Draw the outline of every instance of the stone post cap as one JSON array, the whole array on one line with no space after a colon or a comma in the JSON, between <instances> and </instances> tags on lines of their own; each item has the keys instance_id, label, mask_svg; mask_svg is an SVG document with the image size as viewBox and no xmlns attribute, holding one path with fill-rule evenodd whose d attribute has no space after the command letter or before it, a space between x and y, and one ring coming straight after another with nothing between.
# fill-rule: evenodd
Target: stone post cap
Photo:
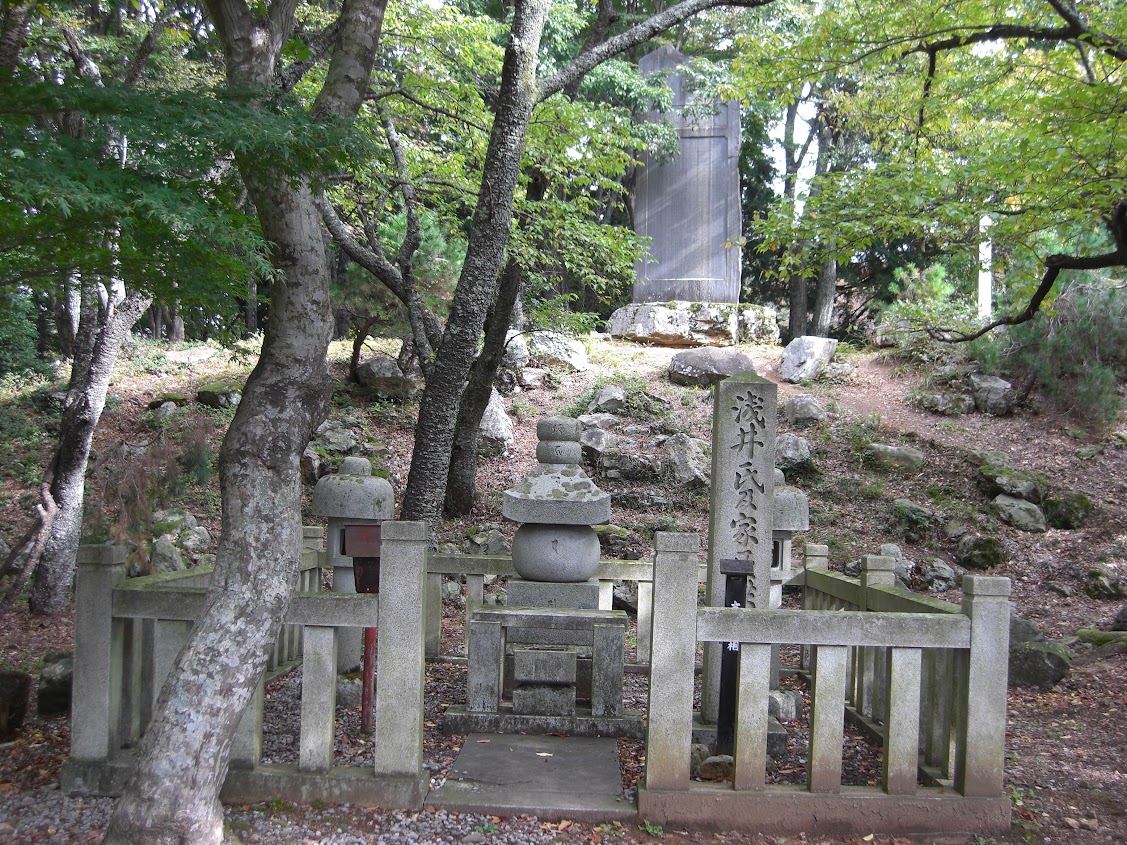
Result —
<instances>
[{"instance_id":1,"label":"stone post cap","mask_svg":"<svg viewBox=\"0 0 1127 845\"><path fill-rule=\"evenodd\" d=\"M332 518L357 519L387 519L394 515L394 492L389 482L383 478L357 472L343 472L346 464L342 463L341 472L324 476L316 484L310 505L310 512L316 515ZM348 459L357 460L369 465L367 459Z\"/></svg>"},{"instance_id":2,"label":"stone post cap","mask_svg":"<svg viewBox=\"0 0 1127 845\"><path fill-rule=\"evenodd\" d=\"M962 590L965 595L997 597L1006 598L1010 595L1011 589L1010 579L1006 577L974 575L965 575L962 581Z\"/></svg>"},{"instance_id":3,"label":"stone post cap","mask_svg":"<svg viewBox=\"0 0 1127 845\"><path fill-rule=\"evenodd\" d=\"M341 475L371 476L371 462L366 458L355 456L348 456L343 459L338 469L337 473Z\"/></svg>"},{"instance_id":4,"label":"stone post cap","mask_svg":"<svg viewBox=\"0 0 1127 845\"><path fill-rule=\"evenodd\" d=\"M694 533L666 532L655 532L655 547L658 552L698 553L700 546L700 537Z\"/></svg>"},{"instance_id":5,"label":"stone post cap","mask_svg":"<svg viewBox=\"0 0 1127 845\"><path fill-rule=\"evenodd\" d=\"M313 526L305 525L303 528L303 539L323 539L325 535L325 528L322 526Z\"/></svg>"},{"instance_id":6,"label":"stone post cap","mask_svg":"<svg viewBox=\"0 0 1127 845\"><path fill-rule=\"evenodd\" d=\"M114 566L122 566L126 563L128 550L125 546L110 544L95 544L93 545L79 545L77 552L77 565L87 567Z\"/></svg>"},{"instance_id":7,"label":"stone post cap","mask_svg":"<svg viewBox=\"0 0 1127 845\"><path fill-rule=\"evenodd\" d=\"M426 542L428 538L428 527L426 521L386 521L382 523L381 534L382 541L405 541Z\"/></svg>"},{"instance_id":8,"label":"stone post cap","mask_svg":"<svg viewBox=\"0 0 1127 845\"><path fill-rule=\"evenodd\" d=\"M862 571L871 572L894 572L896 560L892 556L870 555L866 555L861 558L861 567Z\"/></svg>"},{"instance_id":9,"label":"stone post cap","mask_svg":"<svg viewBox=\"0 0 1127 845\"><path fill-rule=\"evenodd\" d=\"M828 557L829 553L829 545L814 544L808 543L804 547L804 553L809 556L813 556Z\"/></svg>"},{"instance_id":10,"label":"stone post cap","mask_svg":"<svg viewBox=\"0 0 1127 845\"><path fill-rule=\"evenodd\" d=\"M784 486L774 488L774 512L772 527L774 535L784 531L788 536L796 532L809 530L810 523L809 508L809 500L806 494L797 488Z\"/></svg>"}]
</instances>

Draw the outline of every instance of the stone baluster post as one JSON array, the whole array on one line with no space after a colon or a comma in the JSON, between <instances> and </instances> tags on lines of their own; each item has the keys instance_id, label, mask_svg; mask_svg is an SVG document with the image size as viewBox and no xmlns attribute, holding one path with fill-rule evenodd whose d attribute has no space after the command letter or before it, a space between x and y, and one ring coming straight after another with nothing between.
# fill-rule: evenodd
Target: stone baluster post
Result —
<instances>
[{"instance_id":1,"label":"stone baluster post","mask_svg":"<svg viewBox=\"0 0 1127 845\"><path fill-rule=\"evenodd\" d=\"M112 618L113 589L125 578L126 549L120 546L94 545L79 547L77 556L74 670L72 692L71 758L80 761L107 761L117 749L120 720L123 638L122 622Z\"/></svg>"},{"instance_id":2,"label":"stone baluster post","mask_svg":"<svg viewBox=\"0 0 1127 845\"><path fill-rule=\"evenodd\" d=\"M955 787L966 797L991 797L1002 795L1005 748L1005 728L1008 678L1010 581L1007 577L967 576L963 580L963 612L971 619L971 645L961 677L958 726L959 748L956 762Z\"/></svg>"}]
</instances>

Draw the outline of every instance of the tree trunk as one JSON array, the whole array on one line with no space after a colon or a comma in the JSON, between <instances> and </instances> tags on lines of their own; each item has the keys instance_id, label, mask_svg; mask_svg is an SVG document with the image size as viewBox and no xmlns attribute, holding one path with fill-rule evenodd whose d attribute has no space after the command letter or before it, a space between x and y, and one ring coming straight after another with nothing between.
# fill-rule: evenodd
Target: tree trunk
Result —
<instances>
[{"instance_id":1,"label":"tree trunk","mask_svg":"<svg viewBox=\"0 0 1127 845\"><path fill-rule=\"evenodd\" d=\"M807 280L802 271L798 270L792 273L789 285L789 325L790 339L806 335L808 327L808 299Z\"/></svg>"},{"instance_id":2,"label":"tree trunk","mask_svg":"<svg viewBox=\"0 0 1127 845\"><path fill-rule=\"evenodd\" d=\"M503 67L497 112L491 131L478 202L468 236L468 248L441 341L428 377L419 413L411 467L401 510L402 519L437 520L443 502L459 405L487 313L496 295L500 271L510 233L512 209L527 128L535 102L537 53L549 3L545 0L517 0Z\"/></svg>"},{"instance_id":3,"label":"tree trunk","mask_svg":"<svg viewBox=\"0 0 1127 845\"><path fill-rule=\"evenodd\" d=\"M523 273L515 261L511 260L506 264L497 298L488 318L483 348L471 368L467 385L462 396L455 428L445 500L445 511L451 515L467 515L472 511L476 495L476 472L478 467L481 421L492 394L492 386L503 356L505 343L515 304L519 297Z\"/></svg>"},{"instance_id":4,"label":"tree trunk","mask_svg":"<svg viewBox=\"0 0 1127 845\"><path fill-rule=\"evenodd\" d=\"M294 589L302 545L300 455L327 410L331 382L326 353L332 323L328 292L328 269L318 210L308 181L295 184L287 175L264 176L251 165L242 170L272 252L277 281L271 287L271 312L259 360L250 377L220 453L223 526L205 613L197 621L162 690L127 787L116 805L104 842L117 845L219 845L224 835L218 795L227 771L231 743L237 724L259 681ZM208 6L223 44L229 86L244 91L266 91L293 25L294 3L275 0L260 18L237 0L209 0ZM323 88L314 106L315 114L354 115L367 88L387 0L344 0L341 29Z\"/></svg>"},{"instance_id":5,"label":"tree trunk","mask_svg":"<svg viewBox=\"0 0 1127 845\"><path fill-rule=\"evenodd\" d=\"M815 297L813 319L812 334L821 337L828 337L832 326L837 280L837 260L831 257L827 257L820 266Z\"/></svg>"},{"instance_id":6,"label":"tree trunk","mask_svg":"<svg viewBox=\"0 0 1127 845\"><path fill-rule=\"evenodd\" d=\"M50 615L64 612L70 605L77 551L80 540L84 495L84 479L93 435L103 411L110 380L118 354L132 327L147 309L151 300L148 296L122 293L107 296L104 304L100 303L96 283L83 285L81 312L68 388L49 492L59 510L50 525L29 598L29 607L32 613Z\"/></svg>"}]
</instances>

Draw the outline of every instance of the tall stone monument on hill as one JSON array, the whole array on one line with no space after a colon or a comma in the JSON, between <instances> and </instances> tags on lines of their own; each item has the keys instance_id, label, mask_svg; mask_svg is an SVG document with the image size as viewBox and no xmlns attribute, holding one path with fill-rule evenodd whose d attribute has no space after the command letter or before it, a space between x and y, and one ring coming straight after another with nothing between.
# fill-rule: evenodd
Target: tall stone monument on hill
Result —
<instances>
[{"instance_id":1,"label":"tall stone monument on hill","mask_svg":"<svg viewBox=\"0 0 1127 845\"><path fill-rule=\"evenodd\" d=\"M650 257L637 263L633 299L636 304L677 300L737 303L740 289L741 249L733 243L742 232L738 162L741 135L739 104L716 102L713 108L694 106L693 96L676 70L687 58L668 44L645 56L638 65L645 75L666 74L673 93L672 111L647 113L647 120L670 120L679 132L680 152L672 162L661 164L644 157L635 188L635 226L637 234L650 239Z\"/></svg>"}]
</instances>

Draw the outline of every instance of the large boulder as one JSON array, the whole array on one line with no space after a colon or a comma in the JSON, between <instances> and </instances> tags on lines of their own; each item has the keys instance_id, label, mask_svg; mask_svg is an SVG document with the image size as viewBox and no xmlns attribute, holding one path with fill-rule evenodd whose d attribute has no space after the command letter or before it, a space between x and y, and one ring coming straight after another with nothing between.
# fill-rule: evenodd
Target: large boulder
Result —
<instances>
[{"instance_id":1,"label":"large boulder","mask_svg":"<svg viewBox=\"0 0 1127 845\"><path fill-rule=\"evenodd\" d=\"M531 357L526 333L511 329L506 333L506 340L502 358L502 365L508 368L518 370L522 369L529 364Z\"/></svg>"},{"instance_id":2,"label":"large boulder","mask_svg":"<svg viewBox=\"0 0 1127 845\"><path fill-rule=\"evenodd\" d=\"M377 397L397 401L405 401L410 399L417 393L418 385L414 378L404 374L396 360L387 355L378 355L363 362L357 367L355 375L357 381Z\"/></svg>"},{"instance_id":3,"label":"large boulder","mask_svg":"<svg viewBox=\"0 0 1127 845\"><path fill-rule=\"evenodd\" d=\"M584 371L590 366L585 346L581 342L565 334L553 331L539 330L530 333L529 346L531 357L542 364L564 366L576 371Z\"/></svg>"},{"instance_id":4,"label":"large boulder","mask_svg":"<svg viewBox=\"0 0 1127 845\"><path fill-rule=\"evenodd\" d=\"M709 486L711 479L711 445L683 433L679 433L668 437L663 448L663 463L675 481L688 489Z\"/></svg>"},{"instance_id":5,"label":"large boulder","mask_svg":"<svg viewBox=\"0 0 1127 845\"><path fill-rule=\"evenodd\" d=\"M741 343L778 344L779 338L775 311L769 307L741 304L675 301L661 304L636 303L619 308L611 316L607 327L609 335L629 340L666 346L723 346Z\"/></svg>"},{"instance_id":6,"label":"large boulder","mask_svg":"<svg viewBox=\"0 0 1127 845\"><path fill-rule=\"evenodd\" d=\"M463 544L463 548L466 553L474 555L502 556L511 554L511 546L505 535L495 526L482 526L480 530L473 533Z\"/></svg>"},{"instance_id":7,"label":"large boulder","mask_svg":"<svg viewBox=\"0 0 1127 845\"><path fill-rule=\"evenodd\" d=\"M1009 683L1011 687L1035 687L1043 689L1050 689L1066 677L1071 667L1071 657L1066 647L1057 641L1034 641L1019 643L1011 647L1009 655Z\"/></svg>"},{"instance_id":8,"label":"large boulder","mask_svg":"<svg viewBox=\"0 0 1127 845\"><path fill-rule=\"evenodd\" d=\"M1002 494L993 499L992 504L1000 519L1004 522L1019 530L1034 533L1042 533L1046 531L1047 525L1044 514L1036 504L1025 500Z\"/></svg>"},{"instance_id":9,"label":"large boulder","mask_svg":"<svg viewBox=\"0 0 1127 845\"><path fill-rule=\"evenodd\" d=\"M925 465L925 457L922 452L912 447L906 446L898 446L876 443L871 443L864 448L864 457L876 467L884 470L911 473L918 472Z\"/></svg>"},{"instance_id":10,"label":"large boulder","mask_svg":"<svg viewBox=\"0 0 1127 845\"><path fill-rule=\"evenodd\" d=\"M916 404L922 408L931 412L947 416L958 416L972 413L976 408L973 394L968 392L946 391L920 393L915 400Z\"/></svg>"},{"instance_id":11,"label":"large boulder","mask_svg":"<svg viewBox=\"0 0 1127 845\"><path fill-rule=\"evenodd\" d=\"M1104 565L1094 565L1087 571L1084 581L1084 589L1089 597L1100 600L1108 600L1120 598L1127 594L1127 587L1118 571Z\"/></svg>"},{"instance_id":12,"label":"large boulder","mask_svg":"<svg viewBox=\"0 0 1127 845\"><path fill-rule=\"evenodd\" d=\"M990 497L1002 494L1037 504L1043 499L1047 485L1045 479L1035 473L1013 468L1004 464L986 463L979 467L977 478L978 486Z\"/></svg>"},{"instance_id":13,"label":"large boulder","mask_svg":"<svg viewBox=\"0 0 1127 845\"><path fill-rule=\"evenodd\" d=\"M158 573L172 573L186 570L186 565L183 559L182 551L176 544L173 536L165 534L155 539L152 546L150 564L153 570Z\"/></svg>"},{"instance_id":14,"label":"large boulder","mask_svg":"<svg viewBox=\"0 0 1127 845\"><path fill-rule=\"evenodd\" d=\"M784 403L784 416L792 425L801 426L814 424L823 421L829 413L816 397L808 393L803 393L791 397Z\"/></svg>"},{"instance_id":15,"label":"large boulder","mask_svg":"<svg viewBox=\"0 0 1127 845\"><path fill-rule=\"evenodd\" d=\"M959 572L940 558L929 558L920 565L919 574L928 592L943 592L954 588L959 582Z\"/></svg>"},{"instance_id":16,"label":"large boulder","mask_svg":"<svg viewBox=\"0 0 1127 845\"><path fill-rule=\"evenodd\" d=\"M668 375L671 381L679 385L708 387L732 376L743 373L756 373L754 363L746 354L734 349L721 349L714 347L704 347L681 352L675 355L669 364Z\"/></svg>"},{"instance_id":17,"label":"large boulder","mask_svg":"<svg viewBox=\"0 0 1127 845\"><path fill-rule=\"evenodd\" d=\"M648 452L643 452L625 448L612 448L603 452L598 461L597 470L600 476L608 479L641 482L654 482L660 480L663 475L663 466L660 458Z\"/></svg>"},{"instance_id":18,"label":"large boulder","mask_svg":"<svg viewBox=\"0 0 1127 845\"><path fill-rule=\"evenodd\" d=\"M784 351L780 367L780 379L790 383L797 383L814 380L821 376L833 358L839 342L835 339L812 336L800 336L791 341Z\"/></svg>"},{"instance_id":19,"label":"large boulder","mask_svg":"<svg viewBox=\"0 0 1127 845\"><path fill-rule=\"evenodd\" d=\"M1010 383L998 377L975 373L968 376L974 397L976 407L979 412L997 416L1003 416L1011 413L1015 399L1015 393Z\"/></svg>"},{"instance_id":20,"label":"large boulder","mask_svg":"<svg viewBox=\"0 0 1127 845\"><path fill-rule=\"evenodd\" d=\"M622 438L615 434L603 428L588 428L581 432L579 440L584 461L594 466L598 464L603 453L610 449L620 448Z\"/></svg>"},{"instance_id":21,"label":"large boulder","mask_svg":"<svg viewBox=\"0 0 1127 845\"><path fill-rule=\"evenodd\" d=\"M479 452L487 456L504 454L508 452L514 442L514 428L513 423L506 411L503 400L497 390L493 387L489 402L479 424L480 433Z\"/></svg>"}]
</instances>

